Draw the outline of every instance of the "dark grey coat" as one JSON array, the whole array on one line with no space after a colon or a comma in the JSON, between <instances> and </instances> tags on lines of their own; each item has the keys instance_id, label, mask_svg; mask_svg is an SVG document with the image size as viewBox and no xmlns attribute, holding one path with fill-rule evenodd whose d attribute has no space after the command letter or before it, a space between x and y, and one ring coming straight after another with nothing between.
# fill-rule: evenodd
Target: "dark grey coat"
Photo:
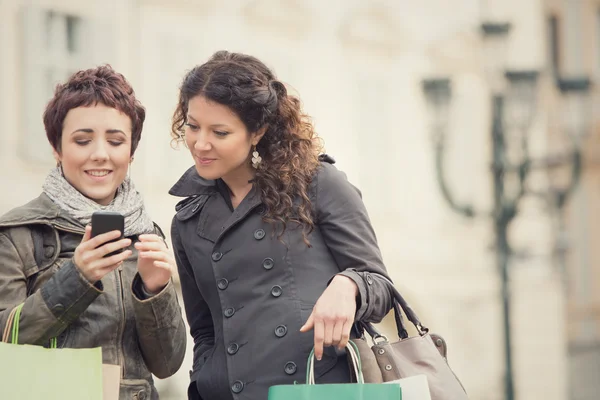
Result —
<instances>
[{"instance_id":1,"label":"dark grey coat","mask_svg":"<svg viewBox=\"0 0 600 400\"><path fill-rule=\"evenodd\" d=\"M311 186L311 198L315 214L316 229L308 236L312 247L307 247L302 238L301 228L288 227L281 241L272 235L272 225L264 222L261 217L264 207L257 192L254 188L235 210L231 209L215 181L202 180L193 168L187 171L169 192L173 195L187 198L178 204L172 227L172 240L181 279L185 307L195 345L189 398L209 400L234 399L265 400L269 386L280 384L304 383L307 357L313 346L313 332L300 333L299 329L307 320L316 302L335 274L343 274L358 284L360 296L357 300L356 320L379 322L392 307L392 297L384 279L387 275L370 221L358 190L348 182L345 175L328 162L322 162ZM317 382L343 382L349 379L346 357L331 347L326 349L322 361L316 363Z\"/></svg>"}]
</instances>

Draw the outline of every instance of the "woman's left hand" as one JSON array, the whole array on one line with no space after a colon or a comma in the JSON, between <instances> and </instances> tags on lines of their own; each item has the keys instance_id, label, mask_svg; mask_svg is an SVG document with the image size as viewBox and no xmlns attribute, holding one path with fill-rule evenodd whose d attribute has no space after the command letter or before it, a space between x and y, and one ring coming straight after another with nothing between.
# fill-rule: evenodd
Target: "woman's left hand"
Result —
<instances>
[{"instance_id":1,"label":"woman's left hand","mask_svg":"<svg viewBox=\"0 0 600 400\"><path fill-rule=\"evenodd\" d=\"M152 234L139 235L139 242L135 243L135 246L138 251L138 270L146 291L152 294L156 294L162 290L168 283L172 275L175 263L164 242L158 235Z\"/></svg>"},{"instance_id":2,"label":"woman's left hand","mask_svg":"<svg viewBox=\"0 0 600 400\"><path fill-rule=\"evenodd\" d=\"M344 348L348 342L356 311L356 297L358 293L358 288L355 282L351 279L342 275L336 275L327 288L320 297L316 303L310 316L300 331L304 333L314 328L314 340L315 356L317 360L321 360L324 346L336 346L340 349Z\"/></svg>"}]
</instances>

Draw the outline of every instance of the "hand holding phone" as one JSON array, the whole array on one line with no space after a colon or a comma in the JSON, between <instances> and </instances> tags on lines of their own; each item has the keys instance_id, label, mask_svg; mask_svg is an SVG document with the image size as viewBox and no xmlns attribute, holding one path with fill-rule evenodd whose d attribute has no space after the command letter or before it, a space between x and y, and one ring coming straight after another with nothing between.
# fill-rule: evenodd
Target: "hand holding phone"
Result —
<instances>
[{"instance_id":1,"label":"hand holding phone","mask_svg":"<svg viewBox=\"0 0 600 400\"><path fill-rule=\"evenodd\" d=\"M131 239L123 238L124 234L124 220L122 215L116 213L102 212L97 212L92 215L92 226L86 227L83 239L75 251L74 260L75 265L86 279L92 283L99 281L109 272L119 267L120 264L132 254L132 250L123 250L127 247L131 245Z\"/></svg>"}]
</instances>

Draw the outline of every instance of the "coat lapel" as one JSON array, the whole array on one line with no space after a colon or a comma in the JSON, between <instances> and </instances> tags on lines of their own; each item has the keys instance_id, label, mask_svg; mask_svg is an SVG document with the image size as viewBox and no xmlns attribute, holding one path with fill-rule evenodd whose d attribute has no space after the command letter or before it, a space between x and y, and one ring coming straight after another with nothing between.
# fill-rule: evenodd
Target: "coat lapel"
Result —
<instances>
[{"instance_id":1,"label":"coat lapel","mask_svg":"<svg viewBox=\"0 0 600 400\"><path fill-rule=\"evenodd\" d=\"M254 187L232 213L222 196L216 193L208 198L200 215L197 231L198 235L214 243L222 239L226 233L237 225L241 221L247 217L254 209L262 204L260 196Z\"/></svg>"},{"instance_id":2,"label":"coat lapel","mask_svg":"<svg viewBox=\"0 0 600 400\"><path fill-rule=\"evenodd\" d=\"M255 208L262 204L262 201L255 185L234 211L229 217L225 223L218 237L217 236L217 241L221 239L228 231L234 227L241 221L247 217Z\"/></svg>"},{"instance_id":3,"label":"coat lapel","mask_svg":"<svg viewBox=\"0 0 600 400\"><path fill-rule=\"evenodd\" d=\"M216 242L224 228L226 222L230 219L231 211L220 194L216 193L209 198L204 206L203 210L200 214L197 230L198 235L214 243Z\"/></svg>"}]
</instances>

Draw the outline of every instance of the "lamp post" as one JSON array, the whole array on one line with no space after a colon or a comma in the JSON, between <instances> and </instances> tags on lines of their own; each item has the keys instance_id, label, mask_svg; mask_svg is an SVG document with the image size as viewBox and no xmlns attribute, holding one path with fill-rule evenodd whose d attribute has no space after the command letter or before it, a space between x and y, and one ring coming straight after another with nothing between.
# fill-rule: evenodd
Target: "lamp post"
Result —
<instances>
[{"instance_id":1,"label":"lamp post","mask_svg":"<svg viewBox=\"0 0 600 400\"><path fill-rule=\"evenodd\" d=\"M581 172L581 156L578 137L585 131L586 112L582 111L589 87L589 79L558 79L557 85L561 91L563 99L571 98L572 109L580 111L578 120L574 124L575 128L565 131L571 139L571 151L557 156L548 156L543 159L535 159L530 155L528 134L535 115L537 87L539 72L507 70L504 64L507 38L510 30L510 23L485 23L480 26L484 44L486 77L489 84L492 108L491 135L492 150L491 159L491 173L493 181L493 203L491 212L481 214L471 204L461 204L456 201L445 179L443 172L450 108L452 97L451 82L449 78L428 79L421 82L430 111L431 132L434 149L437 179L442 195L453 210L470 219L482 215L492 218L494 231L497 271L500 279L504 343L505 379L505 400L515 400L512 359L510 281L510 262L513 254L508 238L508 227L518 214L520 202L527 195L542 196L560 213L577 183ZM557 166L571 168L570 180L562 187L554 187L544 193L534 192L528 187L528 179L532 170L542 169L549 172Z\"/></svg>"}]
</instances>

